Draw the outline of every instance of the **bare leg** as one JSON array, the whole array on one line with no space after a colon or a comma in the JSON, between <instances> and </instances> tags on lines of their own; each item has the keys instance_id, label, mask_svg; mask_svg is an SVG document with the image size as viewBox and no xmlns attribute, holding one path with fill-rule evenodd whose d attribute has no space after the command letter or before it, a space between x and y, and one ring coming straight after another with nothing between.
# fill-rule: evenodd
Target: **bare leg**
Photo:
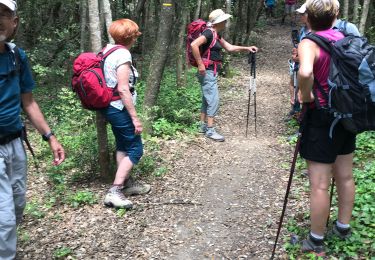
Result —
<instances>
[{"instance_id":1,"label":"bare leg","mask_svg":"<svg viewBox=\"0 0 375 260\"><path fill-rule=\"evenodd\" d=\"M317 235L324 236L327 218L329 211L329 196L328 191L332 174L331 175L332 168L332 164L326 164L309 161L307 161L308 168L310 181L310 209L311 227L311 231Z\"/></svg>"},{"instance_id":2,"label":"bare leg","mask_svg":"<svg viewBox=\"0 0 375 260\"><path fill-rule=\"evenodd\" d=\"M201 112L200 117L200 121L202 122L206 122L207 118L207 115L205 113Z\"/></svg>"},{"instance_id":3,"label":"bare leg","mask_svg":"<svg viewBox=\"0 0 375 260\"><path fill-rule=\"evenodd\" d=\"M214 117L209 117L208 115L207 120L207 127L213 127L214 123Z\"/></svg>"},{"instance_id":4,"label":"bare leg","mask_svg":"<svg viewBox=\"0 0 375 260\"><path fill-rule=\"evenodd\" d=\"M355 194L355 183L354 183L352 170L353 164L353 153L350 154L338 156L333 166L334 171L333 171L336 182L337 189L338 195L338 220L343 224L349 224L351 217L354 204Z\"/></svg>"},{"instance_id":5,"label":"bare leg","mask_svg":"<svg viewBox=\"0 0 375 260\"><path fill-rule=\"evenodd\" d=\"M120 186L124 184L125 180L127 180L129 176L131 170L133 166L133 164L130 160L128 156L123 152L117 151L116 153L117 169L115 179L113 183L114 185L118 185Z\"/></svg>"}]
</instances>

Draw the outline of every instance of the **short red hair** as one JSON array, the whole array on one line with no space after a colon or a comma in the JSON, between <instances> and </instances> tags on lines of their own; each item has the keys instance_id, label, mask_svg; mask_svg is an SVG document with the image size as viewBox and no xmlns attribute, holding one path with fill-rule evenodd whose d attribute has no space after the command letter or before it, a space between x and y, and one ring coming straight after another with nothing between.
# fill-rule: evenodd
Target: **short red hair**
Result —
<instances>
[{"instance_id":1,"label":"short red hair","mask_svg":"<svg viewBox=\"0 0 375 260\"><path fill-rule=\"evenodd\" d=\"M111 35L115 42L115 44L128 45L134 39L141 35L141 32L139 32L139 28L137 24L133 21L129 19L120 19L115 21L110 25L109 30L110 35Z\"/></svg>"}]
</instances>

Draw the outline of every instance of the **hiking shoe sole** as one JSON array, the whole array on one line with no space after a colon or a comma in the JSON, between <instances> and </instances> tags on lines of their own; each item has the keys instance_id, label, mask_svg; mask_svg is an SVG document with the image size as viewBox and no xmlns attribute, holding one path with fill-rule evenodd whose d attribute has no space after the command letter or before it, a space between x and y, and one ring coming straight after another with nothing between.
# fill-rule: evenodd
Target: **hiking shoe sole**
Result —
<instances>
[{"instance_id":1,"label":"hiking shoe sole","mask_svg":"<svg viewBox=\"0 0 375 260\"><path fill-rule=\"evenodd\" d=\"M325 252L324 245L321 246L317 245L308 237L308 238L302 241L302 245L301 250L303 253L311 253L315 255L315 256L322 257L326 256Z\"/></svg>"},{"instance_id":2,"label":"hiking shoe sole","mask_svg":"<svg viewBox=\"0 0 375 260\"><path fill-rule=\"evenodd\" d=\"M120 209L120 208L127 209L132 209L133 207L133 205L129 205L118 207L120 206L115 206L113 203L109 202L105 202L104 204L106 207Z\"/></svg>"}]
</instances>

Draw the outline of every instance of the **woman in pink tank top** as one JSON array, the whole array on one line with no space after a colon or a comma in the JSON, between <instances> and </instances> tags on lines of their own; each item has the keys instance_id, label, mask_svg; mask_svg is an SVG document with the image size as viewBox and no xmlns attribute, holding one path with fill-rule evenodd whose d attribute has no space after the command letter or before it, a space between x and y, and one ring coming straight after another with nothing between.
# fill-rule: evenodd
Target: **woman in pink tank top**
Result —
<instances>
[{"instance_id":1,"label":"woman in pink tank top","mask_svg":"<svg viewBox=\"0 0 375 260\"><path fill-rule=\"evenodd\" d=\"M330 54L323 50L315 42L305 38L298 46L298 55L300 59L300 66L298 78L301 100L308 109L302 122L302 132L300 154L307 162L310 184L310 214L311 228L309 236L302 243L302 251L314 253L319 256L323 256L325 252L323 240L325 232L327 219L330 209L329 187L333 176L336 181L338 194L338 216L332 227L333 233L343 240L351 235L350 222L354 201L355 188L352 171L353 163L353 153L355 149L355 136L344 129L342 125L335 127L332 138L329 137L329 130L332 118L323 108L328 104L323 91L328 93L329 89L327 82L330 64ZM336 41L344 37L342 33L332 29L339 10L339 4L337 0L307 0L307 6L308 22L313 32L331 40Z\"/></svg>"}]
</instances>

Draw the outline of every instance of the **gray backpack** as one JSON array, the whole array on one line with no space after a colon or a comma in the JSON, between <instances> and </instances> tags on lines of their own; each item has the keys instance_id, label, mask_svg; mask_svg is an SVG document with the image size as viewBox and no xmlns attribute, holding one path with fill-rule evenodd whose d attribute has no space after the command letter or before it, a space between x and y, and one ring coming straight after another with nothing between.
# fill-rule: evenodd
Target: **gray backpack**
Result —
<instances>
[{"instance_id":1,"label":"gray backpack","mask_svg":"<svg viewBox=\"0 0 375 260\"><path fill-rule=\"evenodd\" d=\"M350 34L337 41L331 41L321 36L314 34L310 34L305 37L311 40L331 54L331 60L328 80L329 90L328 94L317 81L318 89L327 100L328 106L321 108L328 111L334 117L330 131L330 138L336 123L341 122L346 129L355 134L370 130L375 130L375 47L369 43L365 37L355 36Z\"/></svg>"}]
</instances>

